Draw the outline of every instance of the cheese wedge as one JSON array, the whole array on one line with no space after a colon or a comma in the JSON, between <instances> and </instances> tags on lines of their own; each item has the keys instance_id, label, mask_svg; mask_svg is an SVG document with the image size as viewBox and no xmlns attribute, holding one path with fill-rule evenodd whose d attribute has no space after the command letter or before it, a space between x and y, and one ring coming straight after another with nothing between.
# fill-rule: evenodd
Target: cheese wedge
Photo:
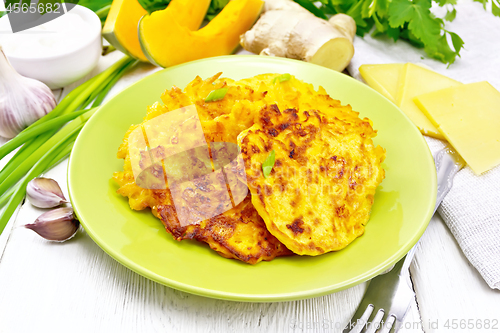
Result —
<instances>
[{"instance_id":1,"label":"cheese wedge","mask_svg":"<svg viewBox=\"0 0 500 333\"><path fill-rule=\"evenodd\" d=\"M462 85L433 92L416 97L415 102L424 113L464 159L474 172L478 175L500 164L500 93L487 82L482 82Z\"/></svg>"},{"instance_id":2,"label":"cheese wedge","mask_svg":"<svg viewBox=\"0 0 500 333\"><path fill-rule=\"evenodd\" d=\"M405 64L394 63L396 64L369 64L360 66L359 69L361 75L368 85L383 95L394 103L396 103L397 94L398 92L400 75Z\"/></svg>"},{"instance_id":3,"label":"cheese wedge","mask_svg":"<svg viewBox=\"0 0 500 333\"><path fill-rule=\"evenodd\" d=\"M397 98L397 104L401 109L412 121L419 129L423 134L440 139L444 139L444 137L431 122L422 112L413 101L415 97L423 94L447 88L463 85L459 82L417 65L409 63L404 66L399 83Z\"/></svg>"}]
</instances>

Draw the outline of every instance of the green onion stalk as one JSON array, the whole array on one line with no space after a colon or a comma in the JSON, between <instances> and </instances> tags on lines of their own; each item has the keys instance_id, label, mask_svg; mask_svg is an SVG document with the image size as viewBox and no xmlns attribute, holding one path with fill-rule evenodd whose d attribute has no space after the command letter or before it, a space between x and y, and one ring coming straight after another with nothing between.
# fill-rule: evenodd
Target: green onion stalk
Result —
<instances>
[{"instance_id":1,"label":"green onion stalk","mask_svg":"<svg viewBox=\"0 0 500 333\"><path fill-rule=\"evenodd\" d=\"M114 76L120 75L120 69L137 64L130 57L124 57L104 71L73 90L49 113L34 123L22 132L30 131L33 127L45 122L60 115L68 114L77 110L83 109L89 105L92 100L88 100L90 96L97 96L102 90L107 92L112 88L108 86ZM57 132L58 128L54 128L25 143L20 149L8 162L0 172L0 184L4 182L7 177L16 169L18 165L27 159L45 142L53 135ZM0 196L4 194L0 191Z\"/></svg>"},{"instance_id":2,"label":"green onion stalk","mask_svg":"<svg viewBox=\"0 0 500 333\"><path fill-rule=\"evenodd\" d=\"M0 234L25 196L27 183L64 159L70 152L78 134L88 120L98 109L107 94L125 72L138 63L129 57L124 57L104 71L73 90L49 113L25 129L20 134L0 148L0 159L15 149L20 148L0 172L0 207L6 206L0 217ZM91 104L92 109L85 109Z\"/></svg>"},{"instance_id":3,"label":"green onion stalk","mask_svg":"<svg viewBox=\"0 0 500 333\"><path fill-rule=\"evenodd\" d=\"M47 167L45 171L49 170L61 162L68 157L73 147L74 143L74 141L66 145L66 147L59 153L56 156L51 162L49 166ZM0 208L4 206L8 201L13 193L20 187L20 183L18 183L7 191L6 190L5 194L0 197Z\"/></svg>"},{"instance_id":4,"label":"green onion stalk","mask_svg":"<svg viewBox=\"0 0 500 333\"><path fill-rule=\"evenodd\" d=\"M2 233L10 218L23 199L26 193L26 187L29 182L43 172L60 152L64 150L65 145L75 140L83 125L74 130L53 146L38 160L35 163L28 173L22 179L16 187L6 205L5 209L0 217L0 234Z\"/></svg>"}]
</instances>

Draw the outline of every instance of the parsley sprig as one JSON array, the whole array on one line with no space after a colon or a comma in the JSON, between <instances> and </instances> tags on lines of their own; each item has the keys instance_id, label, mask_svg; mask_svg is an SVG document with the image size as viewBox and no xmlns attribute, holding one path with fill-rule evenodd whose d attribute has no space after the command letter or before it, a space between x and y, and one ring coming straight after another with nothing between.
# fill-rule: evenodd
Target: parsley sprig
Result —
<instances>
[{"instance_id":1,"label":"parsley sprig","mask_svg":"<svg viewBox=\"0 0 500 333\"><path fill-rule=\"evenodd\" d=\"M319 0L294 0L317 16L323 18L339 13L344 13L352 17L356 21L358 35L362 36L371 31L373 36L385 35L395 40L402 39L409 42L416 47L423 48L428 55L444 63L452 64L460 53L464 43L457 34L445 29L445 21L452 21L456 15L455 5L457 0ZM500 17L500 0L473 0L483 3L484 8L491 8L492 14ZM443 19L435 16L430 10L433 1L440 6L446 6L448 12ZM315 4L318 10L310 10L310 6Z\"/></svg>"}]
</instances>

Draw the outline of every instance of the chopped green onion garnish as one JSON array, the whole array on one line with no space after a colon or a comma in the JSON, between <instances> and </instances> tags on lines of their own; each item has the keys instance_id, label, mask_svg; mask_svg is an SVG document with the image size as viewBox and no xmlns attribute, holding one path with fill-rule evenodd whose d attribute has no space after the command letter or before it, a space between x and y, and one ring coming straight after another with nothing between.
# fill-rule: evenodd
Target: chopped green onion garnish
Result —
<instances>
[{"instance_id":1,"label":"chopped green onion garnish","mask_svg":"<svg viewBox=\"0 0 500 333\"><path fill-rule=\"evenodd\" d=\"M263 163L262 166L262 167L264 178L267 178L271 172L275 163L275 152L273 149L271 152Z\"/></svg>"},{"instance_id":2,"label":"chopped green onion garnish","mask_svg":"<svg viewBox=\"0 0 500 333\"><path fill-rule=\"evenodd\" d=\"M275 81L283 82L287 81L291 79L291 75L287 73L286 73L284 74L283 74L279 76L275 77L272 83L274 84L277 82Z\"/></svg>"},{"instance_id":3,"label":"chopped green onion garnish","mask_svg":"<svg viewBox=\"0 0 500 333\"><path fill-rule=\"evenodd\" d=\"M228 90L228 88L221 88L212 91L209 93L205 100L205 102L212 102L222 100L225 96Z\"/></svg>"}]
</instances>

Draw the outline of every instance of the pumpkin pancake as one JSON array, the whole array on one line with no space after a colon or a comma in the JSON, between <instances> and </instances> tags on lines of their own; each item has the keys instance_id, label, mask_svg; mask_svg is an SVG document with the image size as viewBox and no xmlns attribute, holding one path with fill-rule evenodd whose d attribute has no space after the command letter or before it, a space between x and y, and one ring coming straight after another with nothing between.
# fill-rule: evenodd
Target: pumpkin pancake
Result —
<instances>
[{"instance_id":1,"label":"pumpkin pancake","mask_svg":"<svg viewBox=\"0 0 500 333\"><path fill-rule=\"evenodd\" d=\"M340 119L334 115L315 110L299 111L295 109L280 110L276 105L271 105L261 110L256 124L240 134L238 139L245 165L248 184L254 205L271 233L296 254L305 255L316 255L342 249L364 232L364 227L368 220L376 188L384 177L384 171L380 166L385 157L384 149L374 145L372 139L376 134L368 120L350 116ZM262 165L272 150L275 152L275 161L273 169L266 179L263 174Z\"/></svg>"},{"instance_id":2,"label":"pumpkin pancake","mask_svg":"<svg viewBox=\"0 0 500 333\"><path fill-rule=\"evenodd\" d=\"M237 154L236 137L239 132L231 136L232 140L221 142L230 137L224 128L216 129L217 125L213 120L219 116L231 113L234 107L241 108L241 103L250 108L258 108L248 103L257 99L254 89L246 85L235 85L231 79L219 79L220 73L206 80L197 77L183 91L176 87L166 91L161 97L164 104L156 103L149 107L143 123L129 127L117 156L124 159L124 171L114 173L113 179L121 186L117 192L128 198L130 207L136 211L150 207L154 215L161 220L167 230L177 240L191 239L206 243L223 257L236 259L251 264L292 253L267 230L263 221L253 206L246 183L242 160L235 158ZM224 100L213 102L205 102L205 98L213 89L229 88ZM183 113L188 114L194 106L198 118L185 116L185 121L178 117ZM195 123L201 123L202 133L193 130ZM199 148L194 151L187 149L190 145ZM169 132L168 127L175 128ZM151 172L143 172L149 168Z\"/></svg>"}]
</instances>

